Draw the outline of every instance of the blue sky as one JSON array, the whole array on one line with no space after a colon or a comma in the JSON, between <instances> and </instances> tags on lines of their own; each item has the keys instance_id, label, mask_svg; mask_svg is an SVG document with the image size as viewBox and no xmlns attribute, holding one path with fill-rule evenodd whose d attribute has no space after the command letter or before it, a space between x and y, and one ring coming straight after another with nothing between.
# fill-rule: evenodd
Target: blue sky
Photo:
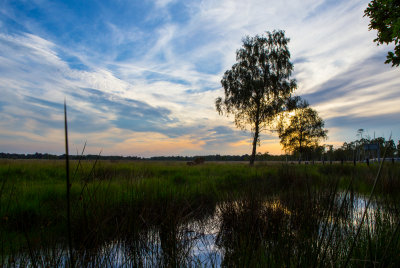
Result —
<instances>
[{"instance_id":1,"label":"blue sky","mask_svg":"<svg viewBox=\"0 0 400 268\"><path fill-rule=\"evenodd\" d=\"M369 1L350 0L336 1L329 0L277 1L254 0L242 1L214 0L194 1L164 0L62 1L32 0L28 1L2 0L0 7L0 152L32 153L36 152L63 153L63 100L67 99L70 130L70 140L73 150L80 150L84 142L88 142L88 153L97 153L102 149L104 155L133 155L144 156L167 155L241 154L250 153L251 133L235 129L232 117L219 116L215 109L215 98L223 94L220 81L224 72L235 63L235 52L241 45L241 38L279 29L285 30L294 65L294 76L299 84L296 94L306 98L325 120L329 138L325 143L337 145L355 139L357 129L365 128L365 135L391 137L397 141L400 137L400 69L384 64L386 52L394 46L377 46L373 41L377 32L368 31L369 20L362 15ZM267 131L262 137L260 151L279 154L281 150L276 134Z\"/></svg>"}]
</instances>

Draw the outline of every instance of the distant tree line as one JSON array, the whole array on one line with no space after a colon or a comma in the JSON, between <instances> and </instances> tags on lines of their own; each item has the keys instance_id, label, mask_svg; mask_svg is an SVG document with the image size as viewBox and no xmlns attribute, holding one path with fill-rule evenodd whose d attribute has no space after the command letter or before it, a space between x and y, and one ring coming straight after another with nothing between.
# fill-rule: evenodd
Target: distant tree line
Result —
<instances>
[{"instance_id":1,"label":"distant tree line","mask_svg":"<svg viewBox=\"0 0 400 268\"><path fill-rule=\"evenodd\" d=\"M394 140L387 140L382 137L378 137L373 139L369 138L363 138L350 142L344 142L342 146L334 150L332 149L325 153L332 155L330 156L335 160L339 160L343 159L348 161L351 160L361 161L367 159L383 157L385 150L386 150L386 158L400 157L400 141L396 144ZM378 152L365 149L365 145L369 144L375 144L379 147L379 155L377 155Z\"/></svg>"},{"instance_id":2,"label":"distant tree line","mask_svg":"<svg viewBox=\"0 0 400 268\"><path fill-rule=\"evenodd\" d=\"M34 154L28 154L6 153L0 153L0 159L43 159L50 160L65 159L65 154L61 155L57 155L45 153L37 153L37 152ZM139 160L143 159L143 158L135 156L110 156L94 155L88 154L90 155L82 155L84 156L76 155L69 155L69 159L74 160L82 159L85 160L97 160L95 159L104 160Z\"/></svg>"},{"instance_id":3,"label":"distant tree line","mask_svg":"<svg viewBox=\"0 0 400 268\"><path fill-rule=\"evenodd\" d=\"M344 142L342 146L335 148L331 145L319 145L302 148L301 157L303 161L363 161L368 158L369 159L381 157L382 158L387 146L386 158L400 158L400 139L396 144L394 140L387 140L381 136L373 139L368 137L349 142ZM70 159L75 160L81 159L86 160L131 160L154 161L192 161L198 157L202 157L207 161L249 161L252 156L247 154L241 155L223 155L217 154L213 155L185 156L156 156L147 158L135 156L112 156L94 155L90 154L81 156L77 155L70 155ZM57 155L45 153L24 154L10 153L0 153L0 159L55 159L65 159L65 154L61 155ZM275 155L271 155L267 152L263 153L257 153L254 159L258 161L298 161L300 152L298 148L289 154ZM379 148L379 157L376 151L366 150L364 146L368 144L376 144Z\"/></svg>"},{"instance_id":4,"label":"distant tree line","mask_svg":"<svg viewBox=\"0 0 400 268\"><path fill-rule=\"evenodd\" d=\"M201 157L205 159L205 161L249 161L251 156L247 154L243 155L225 155L215 154L217 155L193 156L156 156L147 158L134 156L113 156L91 155L83 155L82 157L78 155L71 155L68 157L72 160L76 160L80 159L87 160L131 160L154 161L194 161L197 157ZM6 153L0 153L0 159L46 159L50 160L65 159L65 155L56 155L45 153L26 154ZM267 153L258 153L256 156L256 160L261 161L281 161L285 160L285 155L271 155Z\"/></svg>"},{"instance_id":5,"label":"distant tree line","mask_svg":"<svg viewBox=\"0 0 400 268\"><path fill-rule=\"evenodd\" d=\"M357 140L349 142L344 142L339 148L333 148L333 145L320 145L308 147L301 152L297 150L293 151L288 157L289 160L294 161L298 160L300 154L303 161L364 161L368 159L382 158L386 149L386 158L400 158L400 140L396 144L394 140L387 140L381 136L373 139L369 138L361 138ZM373 144L380 150L369 150L366 145L370 145Z\"/></svg>"}]
</instances>

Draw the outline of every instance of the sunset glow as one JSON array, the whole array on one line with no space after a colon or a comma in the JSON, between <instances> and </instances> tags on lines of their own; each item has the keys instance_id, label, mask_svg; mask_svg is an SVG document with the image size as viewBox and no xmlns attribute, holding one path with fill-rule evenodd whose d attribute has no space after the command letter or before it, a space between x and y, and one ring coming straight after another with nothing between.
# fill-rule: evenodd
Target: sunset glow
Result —
<instances>
[{"instance_id":1,"label":"sunset glow","mask_svg":"<svg viewBox=\"0 0 400 268\"><path fill-rule=\"evenodd\" d=\"M67 100L71 147L79 151L87 140L87 153L97 153L102 149L104 155L134 155L141 156L174 155L251 154L251 133L236 128L231 117L219 116L215 109L215 99L223 94L220 81L225 71L235 63L235 50L241 47L243 37L280 29L291 39L289 46L298 88L295 94L303 96L325 121L329 139L325 143L338 146L345 141L355 140L358 128L365 128L365 135L400 138L400 70L384 63L387 51L394 46L377 46L373 41L377 32L368 31L369 20L362 15L369 1L325 1L321 0L291 1L211 1L158 0L154 1L50 1L46 0L20 1L4 0L0 5L0 152L19 153L63 153L63 101ZM283 153L276 132L263 133L258 151L279 154Z\"/></svg>"}]
</instances>

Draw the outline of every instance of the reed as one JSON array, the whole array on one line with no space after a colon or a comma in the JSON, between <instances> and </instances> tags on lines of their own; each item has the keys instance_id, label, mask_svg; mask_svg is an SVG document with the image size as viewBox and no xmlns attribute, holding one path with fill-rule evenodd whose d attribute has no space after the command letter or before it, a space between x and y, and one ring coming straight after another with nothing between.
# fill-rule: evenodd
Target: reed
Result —
<instances>
[{"instance_id":1,"label":"reed","mask_svg":"<svg viewBox=\"0 0 400 268\"><path fill-rule=\"evenodd\" d=\"M67 226L68 242L70 261L69 266L73 268L74 266L73 249L72 244L71 223L71 210L70 206L71 204L70 191L71 185L70 181L70 177L69 170L70 172L69 161L69 156L68 135L67 113L66 99L64 102L64 118L65 140L65 146L66 174L66 190L67 212Z\"/></svg>"},{"instance_id":2,"label":"reed","mask_svg":"<svg viewBox=\"0 0 400 268\"><path fill-rule=\"evenodd\" d=\"M75 170L70 179L70 226L74 264L78 266L109 266L122 264L126 266L199 266L203 264L219 266L326 266L330 265L343 266L350 254L349 266L357 266L361 263L390 266L398 262L400 212L398 208L399 192L390 190L399 186L400 165L389 165L381 171L380 179L375 188L374 197L371 201L368 217L357 235L357 227L362 217L364 194L368 188L372 188L378 167L335 165L296 166L279 164L265 166L261 165L251 168L244 164L222 164L210 163L189 167L185 163L173 162L85 161L70 161L70 170ZM65 161L12 161L0 161L1 195L0 209L1 265L6 266L20 265L25 266L65 266L71 264L68 229L66 216L68 209L65 192ZM196 253L199 246L208 248L208 252ZM355 236L357 240L351 250Z\"/></svg>"}]
</instances>

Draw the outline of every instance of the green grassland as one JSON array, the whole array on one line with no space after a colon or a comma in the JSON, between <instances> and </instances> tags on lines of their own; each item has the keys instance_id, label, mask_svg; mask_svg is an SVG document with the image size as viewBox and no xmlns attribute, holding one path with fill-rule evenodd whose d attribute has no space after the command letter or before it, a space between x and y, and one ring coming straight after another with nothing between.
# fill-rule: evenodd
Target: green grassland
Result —
<instances>
[{"instance_id":1,"label":"green grassland","mask_svg":"<svg viewBox=\"0 0 400 268\"><path fill-rule=\"evenodd\" d=\"M104 253L104 245L117 241L134 249L127 258L127 266L196 266L200 264L190 260L184 249L181 228L194 221L202 222L219 212L218 232L215 243L223 252L219 266L309 266L344 265L349 255L350 266L397 265L399 261L400 183L400 165L386 164L382 169L374 195L374 209L358 235L354 223L354 196L368 196L376 178L379 166L327 164L311 165L296 165L261 163L252 168L243 163L206 163L202 165L188 166L183 162L97 161L71 161L71 220L72 238L77 264L84 265L88 261L91 265L113 263L112 252ZM3 265L54 266L65 265L67 229L66 219L67 211L65 162L58 160L0 160L0 217L1 261ZM147 257L154 244L162 245L150 263ZM94 252L95 259L88 257L88 248ZM161 243L150 243L155 239ZM356 240L354 248L351 243Z\"/></svg>"}]
</instances>

